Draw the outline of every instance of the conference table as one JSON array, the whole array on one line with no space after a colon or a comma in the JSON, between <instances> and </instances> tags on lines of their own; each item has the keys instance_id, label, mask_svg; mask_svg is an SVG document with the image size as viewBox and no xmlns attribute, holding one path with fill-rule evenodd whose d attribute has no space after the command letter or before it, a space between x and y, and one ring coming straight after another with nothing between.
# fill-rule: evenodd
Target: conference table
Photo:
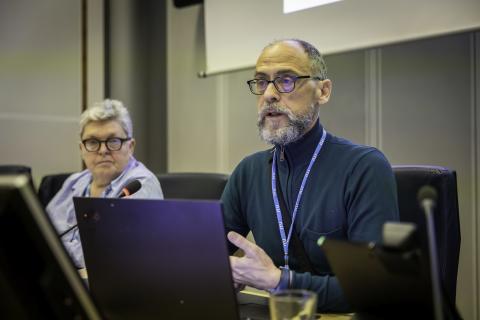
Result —
<instances>
[{"instance_id":1,"label":"conference table","mask_svg":"<svg viewBox=\"0 0 480 320\"><path fill-rule=\"evenodd\" d=\"M268 305L268 293L264 291L249 287L247 287L239 293L243 294L242 295L243 299L250 299L256 303L266 305ZM315 319L324 320L351 320L354 314L331 314L321 313L317 314ZM84 281L88 281L88 275L86 269L79 269L78 271L80 276Z\"/></svg>"},{"instance_id":2,"label":"conference table","mask_svg":"<svg viewBox=\"0 0 480 320\"><path fill-rule=\"evenodd\" d=\"M248 286L240 292L241 298L239 297L240 303L245 302L243 301L248 301L249 297L253 303L268 305L269 294L266 291L260 290ZM337 314L339 313L334 314L320 313L316 315L315 319L324 320L351 320L354 314Z\"/></svg>"}]
</instances>

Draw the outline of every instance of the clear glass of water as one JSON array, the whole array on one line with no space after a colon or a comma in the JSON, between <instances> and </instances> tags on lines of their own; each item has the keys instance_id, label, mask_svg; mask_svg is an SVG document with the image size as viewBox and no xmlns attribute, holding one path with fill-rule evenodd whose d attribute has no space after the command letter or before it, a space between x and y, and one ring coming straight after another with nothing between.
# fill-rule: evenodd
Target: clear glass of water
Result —
<instances>
[{"instance_id":1,"label":"clear glass of water","mask_svg":"<svg viewBox=\"0 0 480 320\"><path fill-rule=\"evenodd\" d=\"M295 289L287 289L270 294L269 304L270 316L272 320L311 320L315 317L317 301L317 294L311 291Z\"/></svg>"}]
</instances>

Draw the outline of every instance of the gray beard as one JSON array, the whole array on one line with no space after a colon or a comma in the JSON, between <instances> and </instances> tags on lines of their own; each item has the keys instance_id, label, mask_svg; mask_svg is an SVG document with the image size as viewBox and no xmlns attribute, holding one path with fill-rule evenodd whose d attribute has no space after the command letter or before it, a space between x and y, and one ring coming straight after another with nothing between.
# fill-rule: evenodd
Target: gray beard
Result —
<instances>
[{"instance_id":1,"label":"gray beard","mask_svg":"<svg viewBox=\"0 0 480 320\"><path fill-rule=\"evenodd\" d=\"M260 138L268 144L279 145L285 145L295 141L302 137L312 126L314 121L315 121L319 111L319 106L313 103L305 114L296 114L286 107L275 105L264 105L259 112L257 123L259 131ZM267 128L265 125L265 115L271 112L284 113L288 118L288 123L285 127L271 128Z\"/></svg>"}]
</instances>

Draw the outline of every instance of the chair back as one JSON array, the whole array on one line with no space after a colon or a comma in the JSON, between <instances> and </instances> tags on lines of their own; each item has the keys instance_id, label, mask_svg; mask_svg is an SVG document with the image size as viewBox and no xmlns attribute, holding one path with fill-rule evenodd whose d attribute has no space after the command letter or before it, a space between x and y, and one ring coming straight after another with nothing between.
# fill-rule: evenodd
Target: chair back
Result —
<instances>
[{"instance_id":1,"label":"chair back","mask_svg":"<svg viewBox=\"0 0 480 320\"><path fill-rule=\"evenodd\" d=\"M24 174L31 175L31 168L27 166L14 164L12 165L0 165L0 174L4 175L9 174Z\"/></svg>"},{"instance_id":2,"label":"chair back","mask_svg":"<svg viewBox=\"0 0 480 320\"><path fill-rule=\"evenodd\" d=\"M417 224L420 231L422 246L428 253L427 232L425 215L417 200L417 194L420 188L425 185L430 185L437 191L438 196L434 213L435 229L441 281L451 303L455 304L457 276L461 238L458 206L456 172L445 167L431 166L419 166L392 166L396 177L400 217L400 221L412 222Z\"/></svg>"},{"instance_id":3,"label":"chair back","mask_svg":"<svg viewBox=\"0 0 480 320\"><path fill-rule=\"evenodd\" d=\"M35 190L31 172L31 168L29 166L13 164L9 164L11 165L0 165L0 174L3 175L18 174L22 174L27 175L30 185L32 188L32 190Z\"/></svg>"},{"instance_id":4,"label":"chair back","mask_svg":"<svg viewBox=\"0 0 480 320\"><path fill-rule=\"evenodd\" d=\"M167 173L163 174L157 174L165 199L205 199L218 200L220 199L229 176L227 174L213 173Z\"/></svg>"},{"instance_id":5,"label":"chair back","mask_svg":"<svg viewBox=\"0 0 480 320\"><path fill-rule=\"evenodd\" d=\"M72 173L62 173L58 174L53 174L44 176L41 181L39 186L38 193L38 197L42 205L46 207L50 201L56 194L61 188L64 182Z\"/></svg>"},{"instance_id":6,"label":"chair back","mask_svg":"<svg viewBox=\"0 0 480 320\"><path fill-rule=\"evenodd\" d=\"M213 173L167 173L156 175L159 180L165 199L202 199L219 200L222 194L229 176L227 174ZM71 173L61 173L59 174L53 174L44 176L41 181L38 192L39 199L43 206L45 207L60 189L65 181Z\"/></svg>"}]
</instances>

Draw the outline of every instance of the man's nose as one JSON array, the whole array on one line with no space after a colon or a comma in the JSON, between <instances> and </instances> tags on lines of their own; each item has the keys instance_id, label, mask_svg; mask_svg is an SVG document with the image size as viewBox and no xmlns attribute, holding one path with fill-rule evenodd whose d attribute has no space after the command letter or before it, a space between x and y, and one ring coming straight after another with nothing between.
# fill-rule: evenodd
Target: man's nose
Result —
<instances>
[{"instance_id":1,"label":"man's nose","mask_svg":"<svg viewBox=\"0 0 480 320\"><path fill-rule=\"evenodd\" d=\"M279 92L278 91L274 85L273 83L269 83L264 93L263 94L265 101L269 103L278 101L280 98Z\"/></svg>"}]
</instances>

